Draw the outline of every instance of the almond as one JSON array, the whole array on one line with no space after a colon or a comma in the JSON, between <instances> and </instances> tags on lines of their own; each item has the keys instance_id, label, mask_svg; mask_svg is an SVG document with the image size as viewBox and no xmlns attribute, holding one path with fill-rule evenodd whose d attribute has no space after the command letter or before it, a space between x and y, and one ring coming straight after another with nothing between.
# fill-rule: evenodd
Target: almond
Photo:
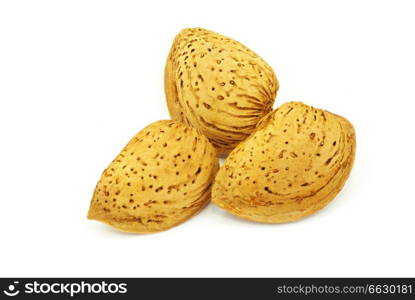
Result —
<instances>
[{"instance_id":1,"label":"almond","mask_svg":"<svg viewBox=\"0 0 415 300\"><path fill-rule=\"evenodd\" d=\"M232 151L218 173L212 191L212 201L220 207L239 217L259 222L272 223L278 223L294 221L309 215L324 207L339 193L348 177L353 165L355 153L355 133L352 124L344 118L326 111L297 102L291 102L283 105L262 119L254 133Z\"/></svg>"},{"instance_id":2,"label":"almond","mask_svg":"<svg viewBox=\"0 0 415 300\"><path fill-rule=\"evenodd\" d=\"M263 59L239 42L211 31L200 28L183 29L176 37L169 53L165 69L165 92L168 106L172 119L181 121L199 129L208 138L218 151L218 154L227 154L240 142L247 138L255 128L257 123L263 116L271 111L279 85L273 70Z\"/></svg>"},{"instance_id":3,"label":"almond","mask_svg":"<svg viewBox=\"0 0 415 300\"><path fill-rule=\"evenodd\" d=\"M105 170L95 189L88 214L89 219L97 220L123 231L135 233L152 233L166 230L183 222L197 213L210 201L211 189L214 177L219 167L215 149L204 136L195 129L176 121L158 121L141 130L125 147L121 152Z\"/></svg>"}]
</instances>

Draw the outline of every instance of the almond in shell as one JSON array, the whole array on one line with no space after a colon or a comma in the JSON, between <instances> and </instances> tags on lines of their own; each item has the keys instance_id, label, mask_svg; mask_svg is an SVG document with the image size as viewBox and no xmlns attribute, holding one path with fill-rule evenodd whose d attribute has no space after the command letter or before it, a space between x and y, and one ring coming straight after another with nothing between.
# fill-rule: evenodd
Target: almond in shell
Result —
<instances>
[{"instance_id":1,"label":"almond in shell","mask_svg":"<svg viewBox=\"0 0 415 300\"><path fill-rule=\"evenodd\" d=\"M227 158L217 175L212 192L212 201L220 207L237 216L254 221L269 223L278 223L294 221L314 213L327 205L340 191L349 175L353 165L355 154L355 132L351 123L341 116L297 102L291 102L283 105L263 118L254 133L247 139L236 147Z\"/></svg>"},{"instance_id":2,"label":"almond in shell","mask_svg":"<svg viewBox=\"0 0 415 300\"><path fill-rule=\"evenodd\" d=\"M215 149L203 135L197 130L177 121L158 121L146 127L133 137L121 152L105 170L95 189L88 214L88 218L102 222L122 231L137 233L152 233L166 230L183 222L197 213L210 202L212 182L219 167Z\"/></svg>"},{"instance_id":3,"label":"almond in shell","mask_svg":"<svg viewBox=\"0 0 415 300\"><path fill-rule=\"evenodd\" d=\"M234 40L211 31L200 28L189 28L181 31L176 37L169 53L165 69L165 92L168 106L172 119L182 121L200 130L208 138L218 151L218 154L227 154L240 142L247 138L254 129L261 118L271 111L279 85L274 72L270 66L256 54L245 46Z\"/></svg>"}]
</instances>

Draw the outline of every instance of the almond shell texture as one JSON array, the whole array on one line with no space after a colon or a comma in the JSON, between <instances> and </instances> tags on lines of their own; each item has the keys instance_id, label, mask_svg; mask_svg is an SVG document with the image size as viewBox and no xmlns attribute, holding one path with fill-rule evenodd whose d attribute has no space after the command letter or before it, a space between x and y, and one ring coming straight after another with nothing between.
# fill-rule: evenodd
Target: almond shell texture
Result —
<instances>
[{"instance_id":1,"label":"almond shell texture","mask_svg":"<svg viewBox=\"0 0 415 300\"><path fill-rule=\"evenodd\" d=\"M175 38L168 57L165 69L165 92L168 106L172 119L181 121L198 129L208 138L218 151L219 155L228 153L240 142L249 136L260 119L271 111L279 86L275 73L269 65L256 54L239 42L211 31L200 28L189 28L181 31Z\"/></svg>"},{"instance_id":2,"label":"almond shell texture","mask_svg":"<svg viewBox=\"0 0 415 300\"><path fill-rule=\"evenodd\" d=\"M210 202L213 179L219 167L215 149L206 138L197 130L177 121L159 121L149 125L134 136L121 152L104 171L95 189L87 218L100 221L122 231L134 233L152 233L166 230L183 222L197 213Z\"/></svg>"},{"instance_id":3,"label":"almond shell texture","mask_svg":"<svg viewBox=\"0 0 415 300\"><path fill-rule=\"evenodd\" d=\"M268 223L280 223L294 221L314 213L325 206L339 193L348 177L353 166L356 145L354 128L350 122L344 118L324 110L314 108L299 102L291 102L283 105L263 118L254 133L232 151L217 174L212 191L212 201L220 207L239 217L254 221Z\"/></svg>"}]
</instances>

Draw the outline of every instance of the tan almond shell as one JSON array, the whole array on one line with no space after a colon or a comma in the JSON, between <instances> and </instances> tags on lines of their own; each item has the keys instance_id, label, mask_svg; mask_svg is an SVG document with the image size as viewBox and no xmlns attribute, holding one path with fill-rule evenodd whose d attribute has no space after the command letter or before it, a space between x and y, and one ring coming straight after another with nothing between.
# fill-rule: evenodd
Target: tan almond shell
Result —
<instances>
[{"instance_id":1,"label":"tan almond shell","mask_svg":"<svg viewBox=\"0 0 415 300\"><path fill-rule=\"evenodd\" d=\"M298 220L315 212L324 207L339 193L348 177L353 165L355 154L355 132L351 123L343 117L297 102L291 102L283 105L265 117L261 121L254 133L232 151L217 174L212 191L212 202L235 215L253 221L268 223L280 223Z\"/></svg>"},{"instance_id":2,"label":"tan almond shell","mask_svg":"<svg viewBox=\"0 0 415 300\"><path fill-rule=\"evenodd\" d=\"M219 167L215 149L203 135L195 129L176 121L163 121L154 122L136 134L121 152L105 170L95 189L87 218L100 221L122 231L134 233L153 233L166 230L185 221L200 211L210 201L212 183Z\"/></svg>"},{"instance_id":3,"label":"tan almond shell","mask_svg":"<svg viewBox=\"0 0 415 300\"><path fill-rule=\"evenodd\" d=\"M168 57L165 69L165 92L168 106L172 119L182 121L198 129L207 136L217 150L219 155L228 153L240 142L249 136L260 119L272 110L279 84L272 68L256 54L239 42L211 31L200 28L189 28L181 31L175 38Z\"/></svg>"}]
</instances>

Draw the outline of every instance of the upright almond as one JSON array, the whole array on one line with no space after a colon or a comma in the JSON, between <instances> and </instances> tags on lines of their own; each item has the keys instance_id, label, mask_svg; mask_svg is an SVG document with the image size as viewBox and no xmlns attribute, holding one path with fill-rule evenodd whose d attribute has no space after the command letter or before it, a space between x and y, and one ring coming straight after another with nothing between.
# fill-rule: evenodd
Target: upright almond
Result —
<instances>
[{"instance_id":1,"label":"upright almond","mask_svg":"<svg viewBox=\"0 0 415 300\"><path fill-rule=\"evenodd\" d=\"M205 134L221 155L228 153L239 143L249 136L254 129L258 121L266 114L271 111L279 85L276 77L271 67L256 54L239 42L211 31L200 28L183 29L175 38L168 57L165 70L165 92L170 113L172 118L183 122L201 130Z\"/></svg>"}]
</instances>

